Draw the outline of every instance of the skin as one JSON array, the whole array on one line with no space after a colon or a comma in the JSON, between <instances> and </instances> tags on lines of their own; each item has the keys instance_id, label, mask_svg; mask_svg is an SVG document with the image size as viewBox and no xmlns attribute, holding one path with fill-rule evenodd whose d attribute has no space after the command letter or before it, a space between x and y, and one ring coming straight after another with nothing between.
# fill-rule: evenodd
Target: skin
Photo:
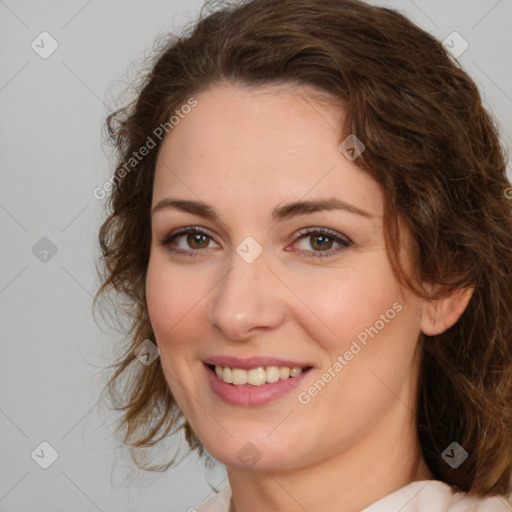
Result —
<instances>
[{"instance_id":1,"label":"skin","mask_svg":"<svg viewBox=\"0 0 512 512\"><path fill-rule=\"evenodd\" d=\"M463 293L433 304L406 291L395 278L385 249L382 220L384 198L378 184L339 151L341 112L321 102L306 88L268 86L251 91L222 83L195 96L198 104L164 139L157 160L152 206L167 197L205 201L218 213L220 220L212 220L172 208L159 210L152 215L152 243L146 283L148 308L167 382L180 408L209 453L226 465L236 511L358 511L414 480L433 478L421 455L414 418L421 335L441 332L457 321L470 297ZM314 366L300 387L272 403L252 408L223 403L210 389L202 361L212 355L272 356L309 362ZM366 327L370 327L398 301L403 308L306 406L296 396L318 380ZM269 214L275 206L292 201L336 197L373 215L370 219L341 210L311 212L272 224ZM299 231L306 227L328 228L354 243L345 249L330 237L328 247L335 254L321 259L307 256L321 252L319 233L302 236ZM194 245L194 238L183 234L170 245L189 253L176 255L160 242L178 228L198 225L208 236ZM249 235L264 249L261 255L249 265L235 249ZM262 457L254 466L245 465L236 454L249 441ZM403 258L407 262L407 232Z\"/></svg>"}]
</instances>

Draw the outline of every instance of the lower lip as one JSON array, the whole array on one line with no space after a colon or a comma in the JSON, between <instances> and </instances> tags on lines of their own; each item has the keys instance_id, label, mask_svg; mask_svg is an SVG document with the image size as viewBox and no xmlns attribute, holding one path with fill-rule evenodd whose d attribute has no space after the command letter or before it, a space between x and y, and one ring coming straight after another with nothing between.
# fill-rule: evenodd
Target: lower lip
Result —
<instances>
[{"instance_id":1,"label":"lower lip","mask_svg":"<svg viewBox=\"0 0 512 512\"><path fill-rule=\"evenodd\" d=\"M274 383L266 383L260 386L254 386L249 384L243 385L235 385L226 383L215 374L210 367L205 364L204 365L212 391L219 397L226 402L233 405L248 406L257 406L266 404L276 400L295 389L311 371L311 369L303 372L297 376L277 381Z\"/></svg>"}]
</instances>

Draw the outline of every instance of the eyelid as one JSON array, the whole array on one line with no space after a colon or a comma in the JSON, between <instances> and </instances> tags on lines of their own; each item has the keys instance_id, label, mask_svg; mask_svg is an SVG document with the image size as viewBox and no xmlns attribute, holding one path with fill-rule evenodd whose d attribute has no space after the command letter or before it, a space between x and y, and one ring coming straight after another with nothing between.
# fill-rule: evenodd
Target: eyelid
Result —
<instances>
[{"instance_id":1,"label":"eyelid","mask_svg":"<svg viewBox=\"0 0 512 512\"><path fill-rule=\"evenodd\" d=\"M322 251L309 251L299 250L300 253L306 256L316 258L323 258L332 256L354 245L350 238L329 228L323 227L312 227L304 228L298 231L292 246L295 246L299 240L309 235L316 234L325 235L329 237L339 244L339 247ZM160 244L166 247L171 252L177 254L184 254L190 256L200 256L209 248L197 249L189 249L187 250L175 248L171 248L171 242L180 236L190 233L195 233L205 235L216 243L214 237L208 229L201 226L193 225L195 226L187 226L176 229L159 240Z\"/></svg>"},{"instance_id":2,"label":"eyelid","mask_svg":"<svg viewBox=\"0 0 512 512\"><path fill-rule=\"evenodd\" d=\"M184 235L190 233L196 233L203 234L215 241L213 234L208 229L198 225L192 225L190 226L185 226L172 231L172 232L162 237L159 241L162 245L166 245L170 244L173 240L179 236Z\"/></svg>"},{"instance_id":3,"label":"eyelid","mask_svg":"<svg viewBox=\"0 0 512 512\"><path fill-rule=\"evenodd\" d=\"M313 226L311 227L307 227L299 230L298 235L302 236L315 233L322 233L328 235L333 238L341 242L344 242L348 244L353 244L353 241L347 236L332 229L325 227Z\"/></svg>"},{"instance_id":4,"label":"eyelid","mask_svg":"<svg viewBox=\"0 0 512 512\"><path fill-rule=\"evenodd\" d=\"M308 235L316 234L325 235L334 240L340 246L333 248L323 251L310 251L298 250L302 255L316 259L335 257L346 249L353 247L354 244L351 239L329 228L323 227L307 227L309 228L304 228L298 232L298 236L292 245L295 246L300 240Z\"/></svg>"}]
</instances>

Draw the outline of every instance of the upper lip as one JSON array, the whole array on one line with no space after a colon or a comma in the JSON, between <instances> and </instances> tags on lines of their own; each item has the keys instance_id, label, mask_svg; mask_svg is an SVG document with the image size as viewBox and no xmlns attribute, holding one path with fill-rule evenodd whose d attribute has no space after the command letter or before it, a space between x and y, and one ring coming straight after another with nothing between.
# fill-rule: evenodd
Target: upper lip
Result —
<instances>
[{"instance_id":1,"label":"upper lip","mask_svg":"<svg viewBox=\"0 0 512 512\"><path fill-rule=\"evenodd\" d=\"M296 367L300 368L311 367L311 364L294 361L287 359L283 359L274 357L262 356L247 358L240 358L232 356L213 356L203 360L204 363L210 365L217 365L217 366L242 369L251 369L259 367L288 367L292 368Z\"/></svg>"}]
</instances>

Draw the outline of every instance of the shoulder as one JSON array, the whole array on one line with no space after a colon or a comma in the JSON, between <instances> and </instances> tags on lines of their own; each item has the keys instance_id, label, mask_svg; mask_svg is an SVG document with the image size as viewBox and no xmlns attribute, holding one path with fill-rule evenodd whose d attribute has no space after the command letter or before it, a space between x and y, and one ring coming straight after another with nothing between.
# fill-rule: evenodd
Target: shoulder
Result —
<instances>
[{"instance_id":1,"label":"shoulder","mask_svg":"<svg viewBox=\"0 0 512 512\"><path fill-rule=\"evenodd\" d=\"M228 512L231 495L231 490L229 484L219 492L199 506L196 512Z\"/></svg>"},{"instance_id":2,"label":"shoulder","mask_svg":"<svg viewBox=\"0 0 512 512\"><path fill-rule=\"evenodd\" d=\"M403 512L430 512L434 510L438 512L512 512L512 506L504 496L485 497L481 498L470 496L465 493L457 492L454 488L443 482L435 480L413 482L388 495L366 508L362 512ZM196 512L228 512L231 495L231 490L228 484L218 493L199 506Z\"/></svg>"},{"instance_id":3,"label":"shoulder","mask_svg":"<svg viewBox=\"0 0 512 512\"><path fill-rule=\"evenodd\" d=\"M429 512L433 510L437 512L512 512L512 506L504 496L482 497L475 497L459 491L443 482L435 480L413 482L392 493L366 508L363 512L384 512L400 510L402 512Z\"/></svg>"}]
</instances>

